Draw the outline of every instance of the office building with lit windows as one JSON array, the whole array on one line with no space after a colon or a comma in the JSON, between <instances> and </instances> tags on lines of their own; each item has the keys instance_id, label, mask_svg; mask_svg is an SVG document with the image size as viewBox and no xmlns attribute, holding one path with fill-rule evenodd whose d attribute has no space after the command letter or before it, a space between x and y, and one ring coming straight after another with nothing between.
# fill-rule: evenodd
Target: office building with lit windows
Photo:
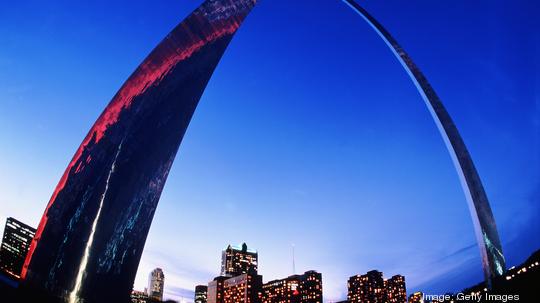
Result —
<instances>
[{"instance_id":1,"label":"office building with lit windows","mask_svg":"<svg viewBox=\"0 0 540 303\"><path fill-rule=\"evenodd\" d=\"M424 303L424 294L421 292L416 292L412 294L409 297L408 303Z\"/></svg>"},{"instance_id":2,"label":"office building with lit windows","mask_svg":"<svg viewBox=\"0 0 540 303\"><path fill-rule=\"evenodd\" d=\"M146 292L141 291L133 290L131 294L131 303L146 303L150 302L150 298L148 296Z\"/></svg>"},{"instance_id":3,"label":"office building with lit windows","mask_svg":"<svg viewBox=\"0 0 540 303\"><path fill-rule=\"evenodd\" d=\"M6 223L1 246L0 247L0 270L12 278L19 279L31 243L36 231L37 230L11 217L8 217Z\"/></svg>"},{"instance_id":4,"label":"office building with lit windows","mask_svg":"<svg viewBox=\"0 0 540 303\"><path fill-rule=\"evenodd\" d=\"M405 277L401 275L396 275L385 281L386 297L386 303L407 303L407 299L405 281Z\"/></svg>"},{"instance_id":5,"label":"office building with lit windows","mask_svg":"<svg viewBox=\"0 0 540 303\"><path fill-rule=\"evenodd\" d=\"M300 280L298 275L294 275L283 279L274 280L263 284L262 289L262 303L300 303L300 290L299 288Z\"/></svg>"},{"instance_id":6,"label":"office building with lit windows","mask_svg":"<svg viewBox=\"0 0 540 303\"><path fill-rule=\"evenodd\" d=\"M262 288L262 303L322 303L322 275L315 271L308 271L301 275L293 275L284 279L274 280L264 284Z\"/></svg>"},{"instance_id":7,"label":"office building with lit windows","mask_svg":"<svg viewBox=\"0 0 540 303\"><path fill-rule=\"evenodd\" d=\"M220 276L215 278L214 279L214 280L208 283L207 292L207 303L223 303L223 298L224 294L223 291L224 281L228 279L228 277Z\"/></svg>"},{"instance_id":8,"label":"office building with lit windows","mask_svg":"<svg viewBox=\"0 0 540 303\"><path fill-rule=\"evenodd\" d=\"M382 272L376 270L372 270L364 275L358 275L350 277L348 281L348 295L347 295L349 303L383 303L385 299L385 285Z\"/></svg>"},{"instance_id":9,"label":"office building with lit windows","mask_svg":"<svg viewBox=\"0 0 540 303\"><path fill-rule=\"evenodd\" d=\"M250 272L229 278L223 282L223 303L260 303L261 292L262 284L262 276L258 275L252 269Z\"/></svg>"},{"instance_id":10,"label":"office building with lit windows","mask_svg":"<svg viewBox=\"0 0 540 303\"><path fill-rule=\"evenodd\" d=\"M304 273L301 277L300 290L301 298L301 302L306 303L323 303L322 290L322 274L312 270Z\"/></svg>"},{"instance_id":11,"label":"office building with lit windows","mask_svg":"<svg viewBox=\"0 0 540 303\"><path fill-rule=\"evenodd\" d=\"M195 287L194 302L195 303L207 303L207 298L208 286L204 285L198 285Z\"/></svg>"},{"instance_id":12,"label":"office building with lit windows","mask_svg":"<svg viewBox=\"0 0 540 303\"><path fill-rule=\"evenodd\" d=\"M234 246L229 245L222 253L221 277L222 276L232 277L248 273L251 269L256 273L258 269L258 255L257 251L248 248L245 242L240 247Z\"/></svg>"},{"instance_id":13,"label":"office building with lit windows","mask_svg":"<svg viewBox=\"0 0 540 303\"><path fill-rule=\"evenodd\" d=\"M161 268L155 268L150 274L149 278L148 295L151 299L153 299L161 301L163 300L164 284L164 278L165 280L164 274Z\"/></svg>"}]
</instances>

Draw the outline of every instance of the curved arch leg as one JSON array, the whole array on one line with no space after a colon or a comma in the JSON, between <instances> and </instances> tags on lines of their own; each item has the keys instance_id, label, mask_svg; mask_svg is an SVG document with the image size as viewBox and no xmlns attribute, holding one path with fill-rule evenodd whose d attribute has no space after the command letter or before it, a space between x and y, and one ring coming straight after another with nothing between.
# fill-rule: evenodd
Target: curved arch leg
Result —
<instances>
[{"instance_id":1,"label":"curved arch leg","mask_svg":"<svg viewBox=\"0 0 540 303\"><path fill-rule=\"evenodd\" d=\"M461 182L466 197L473 222L478 245L480 250L486 283L490 288L492 278L502 275L505 270L505 262L499 237L494 217L482 183L466 146L453 121L437 95L423 74L404 50L383 26L363 8L353 0L342 0L363 18L375 31L387 45L405 69L421 95L433 118L447 147Z\"/></svg>"},{"instance_id":2,"label":"curved arch leg","mask_svg":"<svg viewBox=\"0 0 540 303\"><path fill-rule=\"evenodd\" d=\"M255 4L257 0L207 0L167 35L138 67L116 94L92 127L73 157L52 196L42 217L23 268L23 287L30 293L46 294L61 302L128 302L130 293L146 239L159 199L175 156L197 105L213 72L234 35Z\"/></svg>"}]
</instances>

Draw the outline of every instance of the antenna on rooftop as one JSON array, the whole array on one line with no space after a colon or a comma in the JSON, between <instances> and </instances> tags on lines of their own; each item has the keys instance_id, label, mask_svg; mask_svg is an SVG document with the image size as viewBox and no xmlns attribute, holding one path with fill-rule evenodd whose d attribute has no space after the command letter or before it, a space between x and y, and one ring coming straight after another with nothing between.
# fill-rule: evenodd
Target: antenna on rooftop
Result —
<instances>
[{"instance_id":1,"label":"antenna on rooftop","mask_svg":"<svg viewBox=\"0 0 540 303\"><path fill-rule=\"evenodd\" d=\"M295 267L295 245L296 244L292 243L292 266L293 276L296 272Z\"/></svg>"}]
</instances>

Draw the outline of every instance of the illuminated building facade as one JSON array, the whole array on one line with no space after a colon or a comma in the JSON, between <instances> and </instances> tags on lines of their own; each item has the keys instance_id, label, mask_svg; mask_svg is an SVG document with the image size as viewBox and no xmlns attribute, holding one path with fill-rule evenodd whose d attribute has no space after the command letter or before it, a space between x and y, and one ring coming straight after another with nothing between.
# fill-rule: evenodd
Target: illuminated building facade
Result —
<instances>
[{"instance_id":1,"label":"illuminated building facade","mask_svg":"<svg viewBox=\"0 0 540 303\"><path fill-rule=\"evenodd\" d=\"M207 290L207 302L210 303L223 303L224 291L223 293L224 281L228 279L228 277L220 276L215 278L214 277L214 281L209 282Z\"/></svg>"},{"instance_id":2,"label":"illuminated building facade","mask_svg":"<svg viewBox=\"0 0 540 303\"><path fill-rule=\"evenodd\" d=\"M204 285L198 285L195 287L194 302L195 303L207 303L207 300L208 286Z\"/></svg>"},{"instance_id":3,"label":"illuminated building facade","mask_svg":"<svg viewBox=\"0 0 540 303\"><path fill-rule=\"evenodd\" d=\"M148 303L149 299L147 293L140 291L133 290L131 294L131 303Z\"/></svg>"},{"instance_id":4,"label":"illuminated building facade","mask_svg":"<svg viewBox=\"0 0 540 303\"><path fill-rule=\"evenodd\" d=\"M72 303L128 302L144 246L162 191L184 135L200 99L217 65L236 32L255 4L257 0L206 0L170 32L143 61L117 92L96 121L78 148L49 200L29 250L21 275L26 294L37 294ZM37 299L27 301L43 301Z\"/></svg>"},{"instance_id":5,"label":"illuminated building facade","mask_svg":"<svg viewBox=\"0 0 540 303\"><path fill-rule=\"evenodd\" d=\"M262 276L257 274L258 266L258 253L254 250L248 249L247 244L244 243L240 246L234 246L228 245L228 247L222 251L221 276L216 277L213 281L209 282L207 290L207 303L260 303L262 294Z\"/></svg>"},{"instance_id":6,"label":"illuminated building facade","mask_svg":"<svg viewBox=\"0 0 540 303\"><path fill-rule=\"evenodd\" d=\"M416 292L412 294L409 297L408 303L424 303L424 294L421 292Z\"/></svg>"},{"instance_id":7,"label":"illuminated building facade","mask_svg":"<svg viewBox=\"0 0 540 303\"><path fill-rule=\"evenodd\" d=\"M301 302L308 303L323 303L322 290L322 274L312 270L313 271L308 271L301 275L300 288Z\"/></svg>"},{"instance_id":8,"label":"illuminated building facade","mask_svg":"<svg viewBox=\"0 0 540 303\"><path fill-rule=\"evenodd\" d=\"M149 284L147 289L148 293L148 296L153 299L161 301L163 300L164 284L165 277L163 272L161 268L156 268L150 273L149 278Z\"/></svg>"},{"instance_id":9,"label":"illuminated building facade","mask_svg":"<svg viewBox=\"0 0 540 303\"><path fill-rule=\"evenodd\" d=\"M262 303L322 303L323 296L322 289L322 275L315 271L308 271L301 275L293 275L284 279L274 280L264 284L262 288Z\"/></svg>"},{"instance_id":10,"label":"illuminated building facade","mask_svg":"<svg viewBox=\"0 0 540 303\"><path fill-rule=\"evenodd\" d=\"M405 282L405 277L401 275L396 275L385 281L386 297L386 303L407 303L406 287Z\"/></svg>"},{"instance_id":11,"label":"illuminated building facade","mask_svg":"<svg viewBox=\"0 0 540 303\"><path fill-rule=\"evenodd\" d=\"M248 248L246 243L244 243L239 247L230 245L222 252L222 256L221 275L224 276L232 277L250 272L250 271L257 272L258 268L258 255L257 251Z\"/></svg>"},{"instance_id":12,"label":"illuminated building facade","mask_svg":"<svg viewBox=\"0 0 540 303\"><path fill-rule=\"evenodd\" d=\"M7 218L1 245L0 250L0 270L10 276L19 280L23 265L31 243L36 231L35 229L11 217Z\"/></svg>"},{"instance_id":13,"label":"illuminated building facade","mask_svg":"<svg viewBox=\"0 0 540 303\"><path fill-rule=\"evenodd\" d=\"M223 303L260 303L261 301L262 276L256 274L255 272L251 271L251 272L232 277L224 281L223 286Z\"/></svg>"},{"instance_id":14,"label":"illuminated building facade","mask_svg":"<svg viewBox=\"0 0 540 303\"><path fill-rule=\"evenodd\" d=\"M385 284L383 278L382 272L376 270L372 270L364 275L358 275L350 277L348 281L348 293L347 298L350 303L383 303L385 299Z\"/></svg>"},{"instance_id":15,"label":"illuminated building facade","mask_svg":"<svg viewBox=\"0 0 540 303\"><path fill-rule=\"evenodd\" d=\"M262 286L262 303L299 303L301 298L299 286L300 282L299 276L295 275L284 279L270 281L266 283Z\"/></svg>"}]
</instances>

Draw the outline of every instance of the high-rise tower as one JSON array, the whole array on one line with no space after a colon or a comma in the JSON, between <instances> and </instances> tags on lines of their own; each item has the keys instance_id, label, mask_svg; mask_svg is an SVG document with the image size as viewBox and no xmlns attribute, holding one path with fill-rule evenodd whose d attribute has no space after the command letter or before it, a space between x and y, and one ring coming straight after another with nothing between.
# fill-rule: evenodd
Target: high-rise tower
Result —
<instances>
[{"instance_id":1,"label":"high-rise tower","mask_svg":"<svg viewBox=\"0 0 540 303\"><path fill-rule=\"evenodd\" d=\"M353 303L383 303L385 298L385 288L384 281L382 273L376 270L373 270L363 275L358 275L350 277L348 281L348 302Z\"/></svg>"},{"instance_id":2,"label":"high-rise tower","mask_svg":"<svg viewBox=\"0 0 540 303\"><path fill-rule=\"evenodd\" d=\"M149 282L147 290L148 297L149 297L156 300L162 301L163 299L165 277L163 272L161 268L155 268L149 275Z\"/></svg>"},{"instance_id":3,"label":"high-rise tower","mask_svg":"<svg viewBox=\"0 0 540 303\"><path fill-rule=\"evenodd\" d=\"M406 303L407 301L405 277L401 275L395 275L385 281L386 297L385 301L388 303Z\"/></svg>"},{"instance_id":4,"label":"high-rise tower","mask_svg":"<svg viewBox=\"0 0 540 303\"><path fill-rule=\"evenodd\" d=\"M243 274L234 276L224 280L223 285L223 303L259 303L261 302L259 294L261 292L262 284L262 276L257 274L255 271L251 270L247 273Z\"/></svg>"},{"instance_id":5,"label":"high-rise tower","mask_svg":"<svg viewBox=\"0 0 540 303\"><path fill-rule=\"evenodd\" d=\"M20 278L20 276L26 256L30 247L30 244L35 234L36 230L33 228L11 217L7 218L1 245L0 250L0 270L16 279Z\"/></svg>"},{"instance_id":6,"label":"high-rise tower","mask_svg":"<svg viewBox=\"0 0 540 303\"><path fill-rule=\"evenodd\" d=\"M208 289L209 288L205 285L197 285L195 288L194 299L194 303L207 303Z\"/></svg>"},{"instance_id":7,"label":"high-rise tower","mask_svg":"<svg viewBox=\"0 0 540 303\"><path fill-rule=\"evenodd\" d=\"M247 273L253 270L256 273L258 269L258 255L257 251L248 248L246 243L244 243L239 247L230 245L222 252L222 256L221 275L231 277Z\"/></svg>"}]
</instances>

